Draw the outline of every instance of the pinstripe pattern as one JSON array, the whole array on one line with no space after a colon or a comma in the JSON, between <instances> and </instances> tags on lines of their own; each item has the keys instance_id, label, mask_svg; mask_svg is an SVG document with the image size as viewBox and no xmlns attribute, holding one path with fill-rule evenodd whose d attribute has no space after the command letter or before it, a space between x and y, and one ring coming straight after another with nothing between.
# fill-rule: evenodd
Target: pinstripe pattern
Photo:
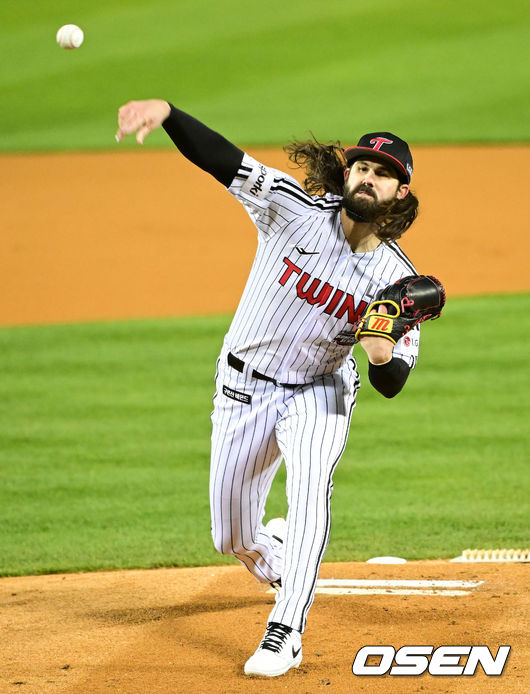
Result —
<instances>
[{"instance_id":1,"label":"pinstripe pattern","mask_svg":"<svg viewBox=\"0 0 530 694\"><path fill-rule=\"evenodd\" d=\"M218 362L212 426L210 497L213 541L218 551L236 556L260 582L282 581L270 619L303 632L314 595L318 571L330 536L330 504L333 473L345 448L359 381L352 350L351 332L358 311L371 302L380 288L416 270L396 243L380 244L373 252L353 253L340 224L341 197L331 195L310 197L292 177L263 165L246 155L229 190L244 206L258 230L258 248L242 298L227 335ZM282 458L287 469L287 534L283 546L270 536L263 523L267 495ZM393 352L414 367L418 353L419 328L397 343ZM242 374L227 364L229 351L246 364ZM252 378L252 369L266 375L283 385Z\"/></svg>"},{"instance_id":2,"label":"pinstripe pattern","mask_svg":"<svg viewBox=\"0 0 530 694\"><path fill-rule=\"evenodd\" d=\"M279 578L281 571L281 556L275 548L271 538L264 533L261 522L265 512L265 503L272 481L281 461L281 455L275 438L276 410L268 405L273 384L247 378L227 365L225 352L218 365L216 401L212 419L212 443L210 485L210 498L213 542L218 551L236 556L259 580L270 582ZM236 403L222 393L222 384L252 395L252 406Z\"/></svg>"},{"instance_id":3,"label":"pinstripe pattern","mask_svg":"<svg viewBox=\"0 0 530 694\"><path fill-rule=\"evenodd\" d=\"M320 378L304 386L286 388L252 378L229 367L224 349L218 364L216 402L212 418L212 458L210 484L210 497L213 541L218 551L236 556L260 582L283 581L270 621L278 621L304 632L308 609L313 601L318 571L329 537L332 475L346 444L351 416L359 383L354 361L350 359L338 372ZM288 531L284 551L267 533L263 525L266 498L282 457L287 469ZM222 385L252 395L252 405L236 403L222 393Z\"/></svg>"},{"instance_id":4,"label":"pinstripe pattern","mask_svg":"<svg viewBox=\"0 0 530 694\"><path fill-rule=\"evenodd\" d=\"M339 372L324 377L304 388L286 403L276 429L278 442L284 457L287 471L288 525L281 588L269 621L277 621L304 632L307 613L313 601L319 567L329 540L331 516L330 505L333 473L346 445L351 416L359 383L353 360L349 361Z\"/></svg>"},{"instance_id":5,"label":"pinstripe pattern","mask_svg":"<svg viewBox=\"0 0 530 694\"><path fill-rule=\"evenodd\" d=\"M341 198L333 195L323 197L309 196L293 178L277 170L266 167L245 154L240 169L229 190L244 206L258 230L258 248L241 301L224 343L237 356L257 370L283 383L301 383L332 372L339 368L351 354L351 344L337 344L338 336L351 329L350 314L346 311L339 316L341 305L348 293L353 298L352 307L370 303L378 290L401 277L417 272L397 243L379 245L373 252L353 253L343 233L340 221ZM314 281L322 288L326 282L333 288L325 304L313 304L300 298L298 284L305 279L306 288ZM405 346L400 340L393 352L413 367L416 362L419 340L419 329L416 340ZM344 292L344 298L339 301L335 311L326 314L326 309L333 299L335 289ZM287 261L297 268L283 285L280 281L287 269ZM253 194L254 187L260 173L263 179L262 189ZM299 249L307 250L311 255L300 254Z\"/></svg>"}]
</instances>

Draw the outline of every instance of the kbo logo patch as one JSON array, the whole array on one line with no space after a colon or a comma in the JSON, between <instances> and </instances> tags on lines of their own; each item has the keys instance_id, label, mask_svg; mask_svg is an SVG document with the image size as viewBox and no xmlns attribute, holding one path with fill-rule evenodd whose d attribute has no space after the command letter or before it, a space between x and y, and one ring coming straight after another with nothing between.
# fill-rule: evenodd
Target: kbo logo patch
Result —
<instances>
[{"instance_id":1,"label":"kbo logo patch","mask_svg":"<svg viewBox=\"0 0 530 694\"><path fill-rule=\"evenodd\" d=\"M485 674L489 676L500 676L504 669L511 647L507 646L499 646L495 658L487 646L443 646L436 648L426 645L403 646L397 652L393 646L380 646L374 645L361 648L356 655L352 668L353 674L359 676L382 676L388 674L392 676L419 676L426 672L434 676L474 676L480 663Z\"/></svg>"}]
</instances>

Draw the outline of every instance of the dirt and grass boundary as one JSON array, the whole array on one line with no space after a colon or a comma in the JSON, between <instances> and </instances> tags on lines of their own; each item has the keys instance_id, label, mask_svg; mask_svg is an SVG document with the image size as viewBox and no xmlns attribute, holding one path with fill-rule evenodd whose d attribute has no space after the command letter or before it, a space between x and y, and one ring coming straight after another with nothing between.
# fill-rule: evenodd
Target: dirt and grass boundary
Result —
<instances>
[{"instance_id":1,"label":"dirt and grass boundary","mask_svg":"<svg viewBox=\"0 0 530 694\"><path fill-rule=\"evenodd\" d=\"M528 690L528 619L527 566L521 564L457 565L446 562L415 562L400 566L376 567L364 564L323 564L322 577L466 578L484 581L474 593L462 597L392 596L317 596L309 620L302 668L270 683L245 679L241 666L260 639L272 601L240 566L8 578L0 579L0 608L4 627L0 683L2 692L128 693L325 691L346 692L523 692ZM243 287L255 246L255 236L245 213L220 186L169 151L118 154L3 156L0 161L5 172L5 231L0 240L0 270L5 281L0 303L0 324L7 325L232 312ZM520 210L520 172L527 169L529 147L417 148L415 185L422 207L421 217L401 244L422 272L440 275L450 295L528 291L527 261L529 244ZM444 678L354 678L350 671L355 651L367 643L455 645L459 644L512 645L512 652L502 678ZM284 169L286 157L276 150L251 152L267 163ZM502 187L492 186L491 161L503 161Z\"/></svg>"}]
</instances>

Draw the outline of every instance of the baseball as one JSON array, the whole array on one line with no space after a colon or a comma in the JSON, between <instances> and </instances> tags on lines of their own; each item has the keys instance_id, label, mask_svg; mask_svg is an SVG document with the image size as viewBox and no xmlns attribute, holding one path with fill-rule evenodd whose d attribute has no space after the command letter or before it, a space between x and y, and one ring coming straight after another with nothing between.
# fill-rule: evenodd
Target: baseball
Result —
<instances>
[{"instance_id":1,"label":"baseball","mask_svg":"<svg viewBox=\"0 0 530 694\"><path fill-rule=\"evenodd\" d=\"M82 45L84 38L84 33L82 29L76 25L72 24L68 24L61 27L58 31L56 37L57 42L63 49L72 49L80 47Z\"/></svg>"}]
</instances>

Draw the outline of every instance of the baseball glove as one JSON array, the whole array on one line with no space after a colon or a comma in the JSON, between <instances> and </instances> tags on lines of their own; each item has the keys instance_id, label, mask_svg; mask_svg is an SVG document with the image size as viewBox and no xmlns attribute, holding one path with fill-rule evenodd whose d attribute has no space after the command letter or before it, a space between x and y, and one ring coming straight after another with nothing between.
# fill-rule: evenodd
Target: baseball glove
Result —
<instances>
[{"instance_id":1,"label":"baseball glove","mask_svg":"<svg viewBox=\"0 0 530 694\"><path fill-rule=\"evenodd\" d=\"M426 320L438 319L445 303L445 289L439 280L432 276L419 275L405 277L379 291L374 301L368 306L356 325L355 332L356 339L365 336L372 336L385 337L395 344L403 336L416 326ZM387 313L377 311L379 305L385 305Z\"/></svg>"}]
</instances>

